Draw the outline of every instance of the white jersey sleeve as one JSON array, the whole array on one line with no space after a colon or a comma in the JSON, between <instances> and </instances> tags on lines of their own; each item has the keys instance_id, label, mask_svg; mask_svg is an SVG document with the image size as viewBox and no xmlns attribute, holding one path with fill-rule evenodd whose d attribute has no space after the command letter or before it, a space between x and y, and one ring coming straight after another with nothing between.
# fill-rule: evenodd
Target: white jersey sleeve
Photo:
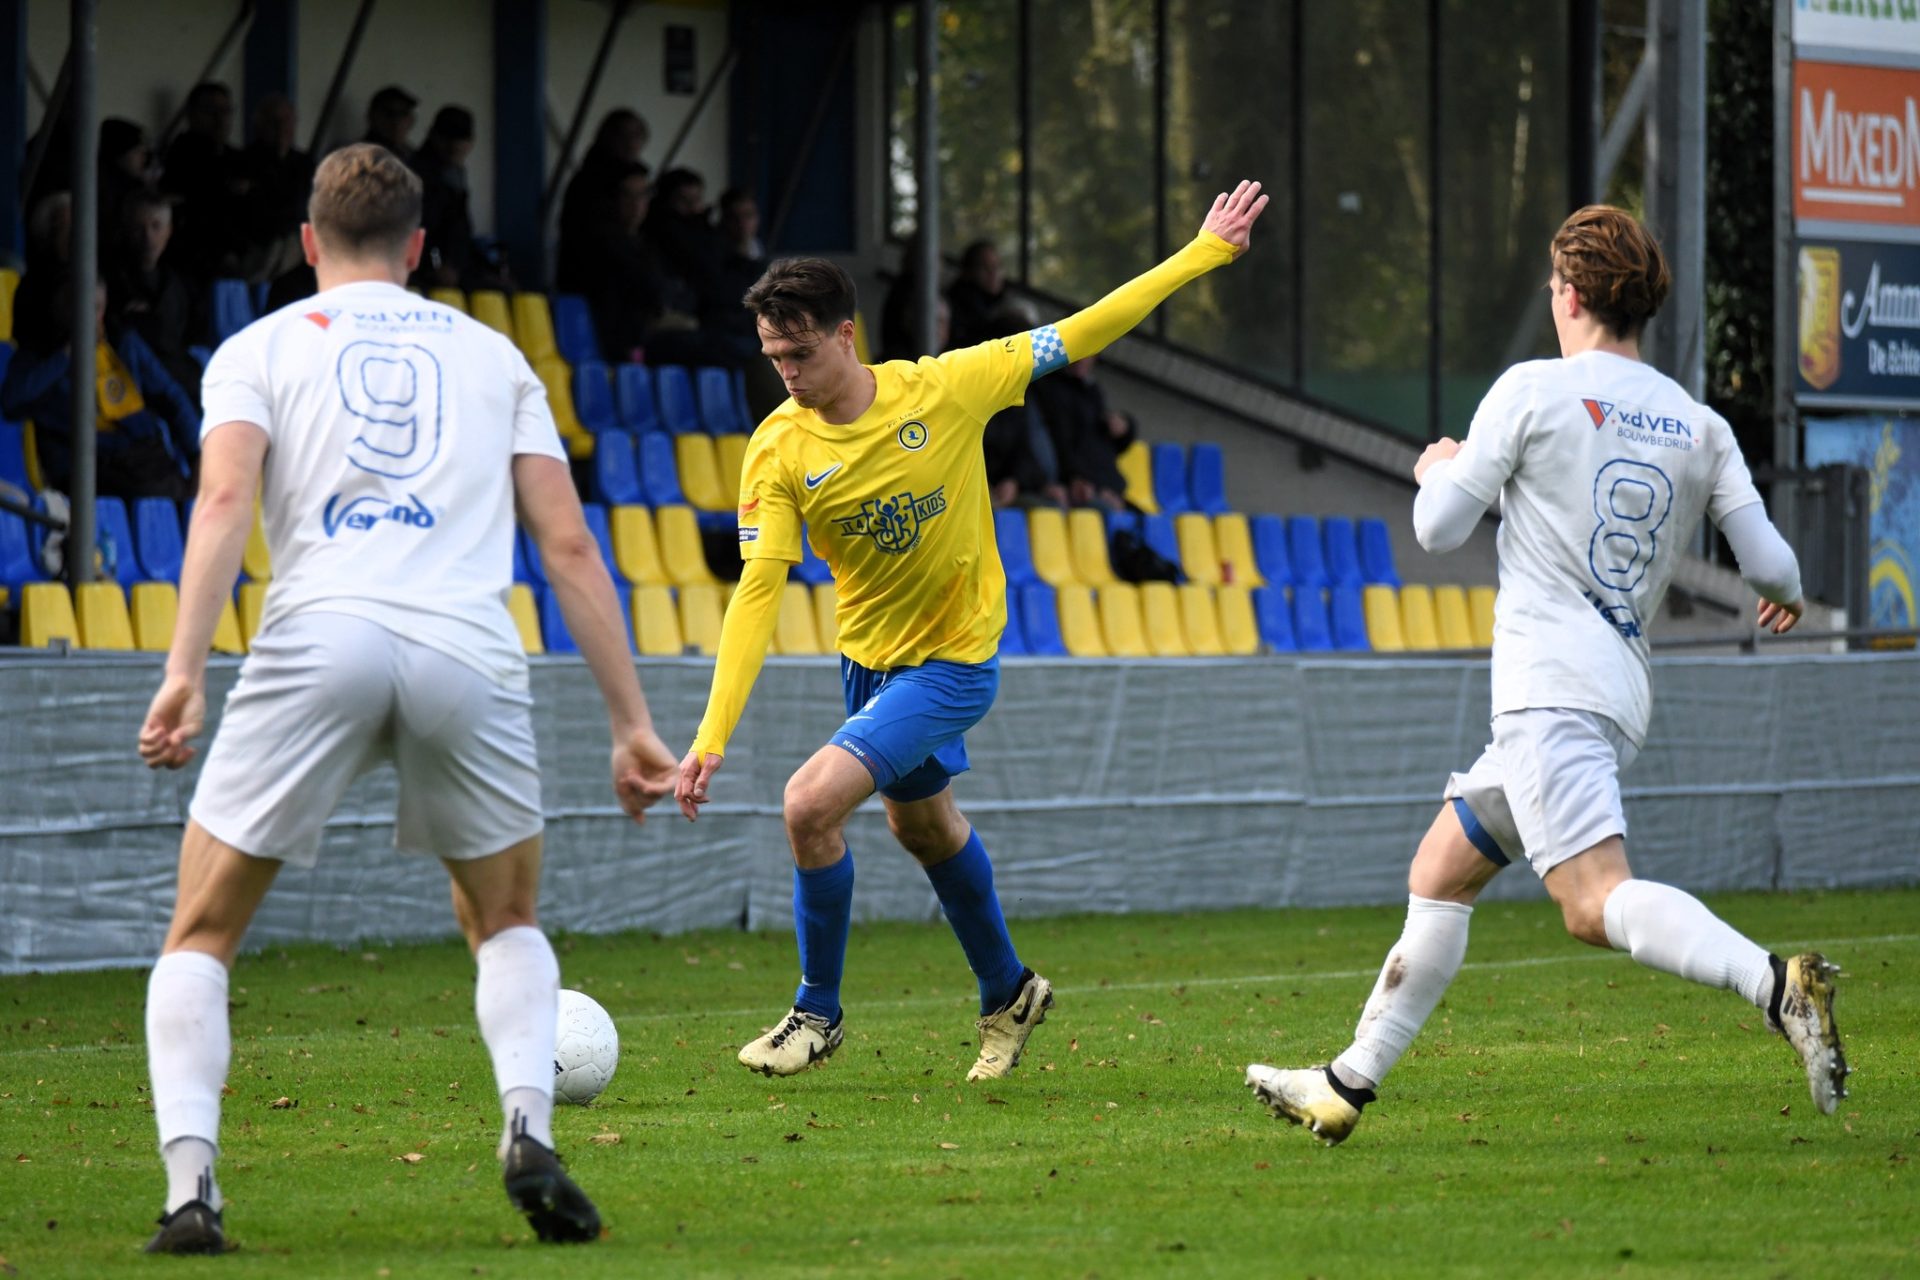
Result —
<instances>
[{"instance_id":1,"label":"white jersey sleeve","mask_svg":"<svg viewBox=\"0 0 1920 1280\"><path fill-rule=\"evenodd\" d=\"M1717 526L1722 524L1732 512L1762 501L1740 450L1736 444L1724 451L1714 478L1708 513ZM1723 429L1727 440L1732 443L1732 429L1717 415L1713 415Z\"/></svg>"},{"instance_id":2,"label":"white jersey sleeve","mask_svg":"<svg viewBox=\"0 0 1920 1280\"><path fill-rule=\"evenodd\" d=\"M266 374L261 332L250 327L223 343L209 362L202 380L201 395L203 409L202 439L225 423L240 421L256 425L271 438L275 428L270 386Z\"/></svg>"},{"instance_id":3,"label":"white jersey sleeve","mask_svg":"<svg viewBox=\"0 0 1920 1280\"><path fill-rule=\"evenodd\" d=\"M551 457L564 462L569 460L552 413L545 386L523 357L515 351L516 405L513 427L512 446L514 455L528 454Z\"/></svg>"},{"instance_id":4,"label":"white jersey sleeve","mask_svg":"<svg viewBox=\"0 0 1920 1280\"><path fill-rule=\"evenodd\" d=\"M1465 443L1448 465L1446 475L1465 492L1488 507L1496 501L1507 482L1519 468L1535 393L1525 364L1506 371L1488 392L1474 414Z\"/></svg>"}]
</instances>

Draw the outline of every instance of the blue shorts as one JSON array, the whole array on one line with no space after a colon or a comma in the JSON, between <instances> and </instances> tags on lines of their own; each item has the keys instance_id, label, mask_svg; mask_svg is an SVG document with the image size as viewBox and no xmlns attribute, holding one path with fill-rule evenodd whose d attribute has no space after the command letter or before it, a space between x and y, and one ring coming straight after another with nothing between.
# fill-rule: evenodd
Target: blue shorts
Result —
<instances>
[{"instance_id":1,"label":"blue shorts","mask_svg":"<svg viewBox=\"0 0 1920 1280\"><path fill-rule=\"evenodd\" d=\"M910 802L929 798L947 788L950 778L970 768L963 735L986 715L996 697L999 680L998 656L977 665L937 661L878 673L842 656L842 679L849 719L829 741L859 759L872 772L877 790L892 801Z\"/></svg>"}]
</instances>

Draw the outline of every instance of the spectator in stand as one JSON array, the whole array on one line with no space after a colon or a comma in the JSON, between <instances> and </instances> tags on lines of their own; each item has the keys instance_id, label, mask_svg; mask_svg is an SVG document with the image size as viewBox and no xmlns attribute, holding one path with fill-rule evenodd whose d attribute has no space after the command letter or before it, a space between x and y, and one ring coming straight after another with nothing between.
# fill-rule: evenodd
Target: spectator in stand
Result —
<instances>
[{"instance_id":1,"label":"spectator in stand","mask_svg":"<svg viewBox=\"0 0 1920 1280\"><path fill-rule=\"evenodd\" d=\"M253 115L250 140L242 155L242 166L249 188L243 215L247 245L242 272L249 281L273 280L304 262L298 235L312 186L314 163L310 155L295 146L297 119L293 104L283 95L269 94L259 102Z\"/></svg>"},{"instance_id":2,"label":"spectator in stand","mask_svg":"<svg viewBox=\"0 0 1920 1280\"><path fill-rule=\"evenodd\" d=\"M157 495L178 501L193 496L191 480L198 454L199 413L138 334L129 330L110 345L105 330L106 288L96 285L95 322L87 373L97 380L96 493L132 499ZM32 421L45 485L65 493L71 484L73 431L71 414L73 347L65 327L52 345L20 346L0 383L0 417ZM71 282L63 282L55 295L56 311L70 310Z\"/></svg>"},{"instance_id":3,"label":"spectator in stand","mask_svg":"<svg viewBox=\"0 0 1920 1280\"><path fill-rule=\"evenodd\" d=\"M593 269L574 291L586 296L608 361L617 362L644 359L653 363L737 366L741 360L724 335L703 328L679 285L662 271L649 238L641 232L653 196L645 166L635 162L621 179L612 215L601 224L597 235L578 249Z\"/></svg>"},{"instance_id":4,"label":"spectator in stand","mask_svg":"<svg viewBox=\"0 0 1920 1280\"><path fill-rule=\"evenodd\" d=\"M413 154L411 135L416 123L417 98L399 86L389 85L376 92L369 103L367 111L367 131L362 141L383 146L405 162L411 162Z\"/></svg>"},{"instance_id":5,"label":"spectator in stand","mask_svg":"<svg viewBox=\"0 0 1920 1280\"><path fill-rule=\"evenodd\" d=\"M224 83L204 82L194 87L186 98L185 129L168 147L163 168L162 189L178 198L176 224L170 252L178 269L199 283L236 272L243 244L237 230L236 208L249 190L239 152L230 145L234 108L232 93Z\"/></svg>"},{"instance_id":6,"label":"spectator in stand","mask_svg":"<svg viewBox=\"0 0 1920 1280\"><path fill-rule=\"evenodd\" d=\"M64 341L69 321L55 313L54 296L68 276L71 256L72 202L69 191L56 191L40 199L30 215L23 273L14 297L14 341L22 348L58 345Z\"/></svg>"},{"instance_id":7,"label":"spectator in stand","mask_svg":"<svg viewBox=\"0 0 1920 1280\"><path fill-rule=\"evenodd\" d=\"M621 186L639 159L651 135L645 120L630 109L620 108L607 113L600 124L593 140L565 189L559 223L557 287L566 292L584 292L593 272L593 245L602 237L615 212Z\"/></svg>"},{"instance_id":8,"label":"spectator in stand","mask_svg":"<svg viewBox=\"0 0 1920 1280\"><path fill-rule=\"evenodd\" d=\"M759 352L759 341L753 317L741 302L747 290L760 278L769 263L758 233L760 216L757 202L750 192L735 187L723 193L718 204L719 221L717 229L720 251L717 284L704 317L708 326L734 343L742 361L751 361Z\"/></svg>"},{"instance_id":9,"label":"spectator in stand","mask_svg":"<svg viewBox=\"0 0 1920 1280\"><path fill-rule=\"evenodd\" d=\"M144 131L136 122L110 116L100 123L97 159L98 183L98 236L103 255L110 251L117 238L125 202L132 193L154 189L151 153Z\"/></svg>"},{"instance_id":10,"label":"spectator in stand","mask_svg":"<svg viewBox=\"0 0 1920 1280\"><path fill-rule=\"evenodd\" d=\"M422 180L422 224L425 234L424 251L411 283L420 288L435 286L459 287L471 285L474 262L474 243L466 162L474 146L474 119L467 109L449 104L436 113L424 143L408 163Z\"/></svg>"},{"instance_id":11,"label":"spectator in stand","mask_svg":"<svg viewBox=\"0 0 1920 1280\"><path fill-rule=\"evenodd\" d=\"M114 334L137 333L195 405L199 402L200 366L188 350L191 343L206 327L197 292L163 257L171 239L173 210L167 198L155 191L134 191L124 200L111 251L103 263L108 290L110 329Z\"/></svg>"},{"instance_id":12,"label":"spectator in stand","mask_svg":"<svg viewBox=\"0 0 1920 1280\"><path fill-rule=\"evenodd\" d=\"M658 264L669 284L669 305L704 318L712 311L720 286L722 244L709 216L703 178L691 169L677 168L663 174L656 185L643 232L651 244Z\"/></svg>"},{"instance_id":13,"label":"spectator in stand","mask_svg":"<svg viewBox=\"0 0 1920 1280\"><path fill-rule=\"evenodd\" d=\"M971 346L995 336L994 314L1005 296L1006 283L1000 256L996 246L989 240L975 240L962 253L959 276L949 288L946 295L951 309L951 341L954 348Z\"/></svg>"},{"instance_id":14,"label":"spectator in stand","mask_svg":"<svg viewBox=\"0 0 1920 1280\"><path fill-rule=\"evenodd\" d=\"M986 468L993 507L1066 506L1068 495L1060 480L1058 459L1047 425L1034 402L1006 407L989 419L984 434ZM993 338L1029 332L1039 326L1038 314L1030 304L1010 299L997 310L992 320Z\"/></svg>"},{"instance_id":15,"label":"spectator in stand","mask_svg":"<svg viewBox=\"0 0 1920 1280\"><path fill-rule=\"evenodd\" d=\"M1116 511L1129 509L1125 497L1126 483L1118 468L1118 457L1137 437L1137 427L1131 416L1110 410L1103 389L1095 379L1094 356L1070 363L1063 375L1037 384L1033 392L1050 429L1060 460L1060 469L1072 506L1102 506Z\"/></svg>"}]
</instances>

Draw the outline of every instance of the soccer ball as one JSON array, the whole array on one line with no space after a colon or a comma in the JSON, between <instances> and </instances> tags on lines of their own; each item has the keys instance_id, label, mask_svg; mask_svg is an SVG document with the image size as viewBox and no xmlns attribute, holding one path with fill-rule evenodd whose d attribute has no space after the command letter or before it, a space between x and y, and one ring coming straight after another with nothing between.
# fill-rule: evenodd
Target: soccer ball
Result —
<instances>
[{"instance_id":1,"label":"soccer ball","mask_svg":"<svg viewBox=\"0 0 1920 1280\"><path fill-rule=\"evenodd\" d=\"M564 989L559 992L557 1033L554 1060L554 1091L557 1099L584 1106L601 1094L613 1076L619 1059L619 1041L616 1027L604 1008L589 996L577 991Z\"/></svg>"}]
</instances>

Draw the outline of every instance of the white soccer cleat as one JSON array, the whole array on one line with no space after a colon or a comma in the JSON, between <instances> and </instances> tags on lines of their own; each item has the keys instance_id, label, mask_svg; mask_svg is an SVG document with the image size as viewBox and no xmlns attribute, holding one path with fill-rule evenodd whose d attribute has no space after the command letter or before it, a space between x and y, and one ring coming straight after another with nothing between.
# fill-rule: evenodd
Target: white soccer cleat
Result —
<instances>
[{"instance_id":1,"label":"white soccer cleat","mask_svg":"<svg viewBox=\"0 0 1920 1280\"><path fill-rule=\"evenodd\" d=\"M1253 1063L1247 1068L1245 1082L1265 1107L1277 1118L1305 1127L1327 1146L1336 1145L1349 1136L1360 1118L1361 1111L1339 1095L1328 1081L1326 1068L1284 1069Z\"/></svg>"},{"instance_id":2,"label":"white soccer cleat","mask_svg":"<svg viewBox=\"0 0 1920 1280\"><path fill-rule=\"evenodd\" d=\"M742 1048L737 1059L750 1069L769 1076L789 1076L794 1075L827 1058L840 1046L844 1037L844 1016L831 1022L823 1016L807 1012L795 1007L775 1026Z\"/></svg>"},{"instance_id":3,"label":"white soccer cleat","mask_svg":"<svg viewBox=\"0 0 1920 1280\"><path fill-rule=\"evenodd\" d=\"M1002 1009L979 1020L977 1024L981 1049L978 1058L966 1076L968 1081L1003 1078L1014 1069L1034 1028L1044 1021L1046 1013L1054 1003L1052 985L1047 979L1027 970L1023 982L1010 1003Z\"/></svg>"},{"instance_id":4,"label":"white soccer cleat","mask_svg":"<svg viewBox=\"0 0 1920 1280\"><path fill-rule=\"evenodd\" d=\"M1786 960L1779 1002L1779 1022L1772 1028L1782 1034L1804 1062L1812 1099L1823 1114L1832 1114L1847 1093L1845 1082L1851 1070L1845 1062L1840 1037L1833 1020L1834 979L1841 970L1818 953L1805 953Z\"/></svg>"}]
</instances>

